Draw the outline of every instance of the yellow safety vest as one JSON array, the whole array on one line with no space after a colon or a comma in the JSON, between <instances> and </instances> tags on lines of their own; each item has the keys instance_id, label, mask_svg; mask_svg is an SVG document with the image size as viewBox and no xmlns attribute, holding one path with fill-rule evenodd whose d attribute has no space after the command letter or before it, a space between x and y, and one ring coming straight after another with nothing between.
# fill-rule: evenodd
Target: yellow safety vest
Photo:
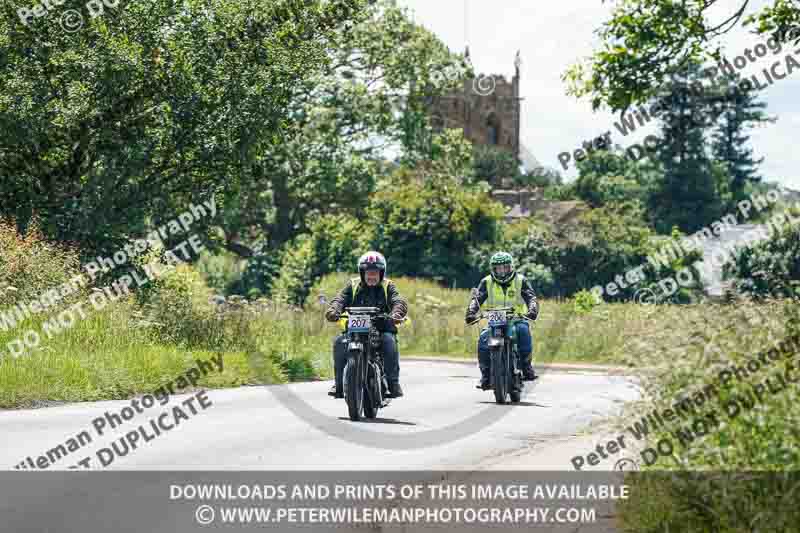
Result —
<instances>
[{"instance_id":1,"label":"yellow safety vest","mask_svg":"<svg viewBox=\"0 0 800 533\"><path fill-rule=\"evenodd\" d=\"M352 278L351 283L353 287L353 299L354 301L360 288L361 278ZM381 282L381 286L383 287L386 299L387 307L389 306L388 291L388 279L384 278ZM412 322L408 312L404 321L395 326L399 329L411 325ZM347 318L340 318L339 323L345 330L347 325Z\"/></svg>"},{"instance_id":2,"label":"yellow safety vest","mask_svg":"<svg viewBox=\"0 0 800 533\"><path fill-rule=\"evenodd\" d=\"M485 303L491 308L507 307L511 307L519 314L524 314L527 310L526 305L521 292L524 278L521 274L517 273L512 282L507 288L507 291L489 275L482 279L486 282L487 291L488 295Z\"/></svg>"},{"instance_id":3,"label":"yellow safety vest","mask_svg":"<svg viewBox=\"0 0 800 533\"><path fill-rule=\"evenodd\" d=\"M354 301L361 287L361 278L352 278L351 283L353 287L353 299ZM384 278L380 283L384 290L386 305L389 306L388 291L387 283L388 279Z\"/></svg>"}]
</instances>

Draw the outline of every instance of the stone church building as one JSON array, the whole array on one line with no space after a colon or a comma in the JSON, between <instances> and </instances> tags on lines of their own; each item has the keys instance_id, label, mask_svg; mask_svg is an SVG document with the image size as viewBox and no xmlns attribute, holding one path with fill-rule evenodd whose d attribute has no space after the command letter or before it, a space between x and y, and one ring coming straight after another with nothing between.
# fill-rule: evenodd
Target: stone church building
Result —
<instances>
[{"instance_id":1,"label":"stone church building","mask_svg":"<svg viewBox=\"0 0 800 533\"><path fill-rule=\"evenodd\" d=\"M476 78L463 80L461 89L436 98L430 105L431 122L435 129L448 128L463 128L465 137L476 145L493 145L508 151L528 170L541 166L527 149L520 142L521 104L520 91L520 72L521 60L518 52L514 63L515 73L509 82L503 75L480 76ZM469 50L465 54L469 59Z\"/></svg>"}]
</instances>

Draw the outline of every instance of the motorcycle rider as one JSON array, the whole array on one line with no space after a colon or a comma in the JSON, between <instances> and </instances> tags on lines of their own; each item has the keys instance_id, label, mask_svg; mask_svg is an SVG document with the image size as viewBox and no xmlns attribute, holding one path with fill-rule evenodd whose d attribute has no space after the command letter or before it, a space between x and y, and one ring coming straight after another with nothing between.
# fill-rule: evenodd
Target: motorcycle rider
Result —
<instances>
[{"instance_id":1,"label":"motorcycle rider","mask_svg":"<svg viewBox=\"0 0 800 533\"><path fill-rule=\"evenodd\" d=\"M513 257L508 252L497 252L490 258L490 274L482 279L476 292L474 291L467 308L465 319L466 324L474 322L478 317L481 305L488 300L489 307L513 307L518 314L524 314L528 318L535 321L538 315L539 307L531 284L524 276L515 271ZM524 319L515 321L518 348L519 366L523 373L523 380L532 381L538 378L532 366L532 340L528 323ZM491 389L490 376L491 361L488 345L489 331L488 327L481 331L478 342L478 356L481 378L477 388L484 390Z\"/></svg>"},{"instance_id":2,"label":"motorcycle rider","mask_svg":"<svg viewBox=\"0 0 800 533\"><path fill-rule=\"evenodd\" d=\"M357 264L360 277L349 280L337 296L332 299L325 316L328 321L335 322L339 320L345 307L377 307L392 317L391 321L382 320L376 321L376 328L381 332L384 363L389 390L389 397L396 398L404 396L399 381L399 354L397 344L397 325L405 318L408 310L407 302L400 295L394 283L385 277L387 262L383 255L375 251L368 251L360 257ZM335 379L335 384L327 394L336 398L343 398L343 371L347 361L347 334L341 334L334 341L333 348Z\"/></svg>"}]
</instances>

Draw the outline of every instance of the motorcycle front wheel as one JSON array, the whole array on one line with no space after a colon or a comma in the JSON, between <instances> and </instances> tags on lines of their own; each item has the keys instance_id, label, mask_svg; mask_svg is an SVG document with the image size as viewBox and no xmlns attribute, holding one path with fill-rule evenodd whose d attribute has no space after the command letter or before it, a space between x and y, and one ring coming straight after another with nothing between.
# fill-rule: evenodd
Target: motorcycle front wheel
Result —
<instances>
[{"instance_id":1,"label":"motorcycle front wheel","mask_svg":"<svg viewBox=\"0 0 800 533\"><path fill-rule=\"evenodd\" d=\"M345 398L348 408L349 418L353 421L360 421L364 402L364 387L361 381L361 373L358 367L359 356L350 356L344 370L344 388Z\"/></svg>"},{"instance_id":2,"label":"motorcycle front wheel","mask_svg":"<svg viewBox=\"0 0 800 533\"><path fill-rule=\"evenodd\" d=\"M501 404L505 404L508 393L507 358L505 348L492 353L492 361L493 387L496 403Z\"/></svg>"},{"instance_id":3,"label":"motorcycle front wheel","mask_svg":"<svg viewBox=\"0 0 800 533\"><path fill-rule=\"evenodd\" d=\"M364 416L368 419L373 419L377 417L378 407L380 400L380 383L379 383L375 365L370 364L367 373L367 381L365 389L366 393L364 399Z\"/></svg>"},{"instance_id":4,"label":"motorcycle front wheel","mask_svg":"<svg viewBox=\"0 0 800 533\"><path fill-rule=\"evenodd\" d=\"M512 375L510 390L509 392L511 403L519 403L521 399L521 394L524 386L521 379L516 370L516 365L510 365L511 377ZM511 353L512 361L516 361L518 355L516 350Z\"/></svg>"}]
</instances>

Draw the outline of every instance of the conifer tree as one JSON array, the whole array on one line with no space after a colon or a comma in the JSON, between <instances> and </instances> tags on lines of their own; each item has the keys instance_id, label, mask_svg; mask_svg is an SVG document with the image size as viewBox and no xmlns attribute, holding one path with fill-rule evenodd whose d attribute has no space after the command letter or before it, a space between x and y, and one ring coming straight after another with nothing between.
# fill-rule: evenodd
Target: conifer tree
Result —
<instances>
[{"instance_id":1,"label":"conifer tree","mask_svg":"<svg viewBox=\"0 0 800 533\"><path fill-rule=\"evenodd\" d=\"M767 104L759 101L755 92L745 90L737 84L731 84L727 89L723 105L723 109L713 134L712 148L714 157L725 169L729 176L728 186L730 197L727 199L730 205L734 205L744 198L746 194L745 188L748 183L760 182L761 178L757 172L758 166L763 162L763 158L755 161L752 148L748 146L750 137L747 132L748 126L770 121L763 111Z\"/></svg>"},{"instance_id":2,"label":"conifer tree","mask_svg":"<svg viewBox=\"0 0 800 533\"><path fill-rule=\"evenodd\" d=\"M661 129L660 135L661 139L656 156L663 173L649 199L649 203L653 224L660 233L668 233L674 225L686 232L693 232L715 218L721 211L720 195L717 188L712 162L706 149L706 132L714 123L717 115L718 97L715 91L703 89L696 83L699 78L699 66L692 65L666 85L659 96Z\"/></svg>"}]
</instances>

